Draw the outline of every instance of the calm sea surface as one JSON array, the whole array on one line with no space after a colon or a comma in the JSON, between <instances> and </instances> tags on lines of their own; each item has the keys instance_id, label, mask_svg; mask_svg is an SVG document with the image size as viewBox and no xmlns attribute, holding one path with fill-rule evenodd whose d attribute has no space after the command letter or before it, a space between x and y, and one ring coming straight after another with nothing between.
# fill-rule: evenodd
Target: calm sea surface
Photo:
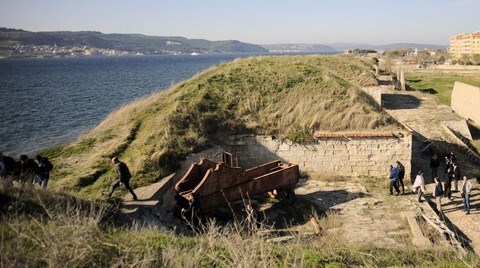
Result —
<instances>
[{"instance_id":1,"label":"calm sea surface","mask_svg":"<svg viewBox=\"0 0 480 268\"><path fill-rule=\"evenodd\" d=\"M112 111L123 104L154 92L163 90L212 66L238 58L251 56L247 54L219 54L219 55L177 56L98 57L84 58L17 59L0 59L0 105L1 109L0 130L0 152L17 158L21 154L33 154L38 151L56 145L71 141L92 128L100 122Z\"/></svg>"}]
</instances>

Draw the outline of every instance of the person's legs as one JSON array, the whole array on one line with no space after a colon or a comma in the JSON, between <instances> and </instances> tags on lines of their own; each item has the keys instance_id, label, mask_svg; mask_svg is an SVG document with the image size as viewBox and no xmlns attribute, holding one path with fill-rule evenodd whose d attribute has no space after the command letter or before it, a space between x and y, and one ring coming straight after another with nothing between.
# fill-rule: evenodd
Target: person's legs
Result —
<instances>
[{"instance_id":1,"label":"person's legs","mask_svg":"<svg viewBox=\"0 0 480 268\"><path fill-rule=\"evenodd\" d=\"M421 202L421 198L423 194L423 192L420 186L419 186L415 189L417 190L418 202Z\"/></svg>"},{"instance_id":2,"label":"person's legs","mask_svg":"<svg viewBox=\"0 0 480 268\"><path fill-rule=\"evenodd\" d=\"M470 214L470 208L469 199L469 195L470 194L466 193L464 195L464 206L467 214Z\"/></svg>"},{"instance_id":3,"label":"person's legs","mask_svg":"<svg viewBox=\"0 0 480 268\"><path fill-rule=\"evenodd\" d=\"M390 181L389 189L390 193L391 196L393 193L393 188L395 184L395 182L394 181Z\"/></svg>"},{"instance_id":4,"label":"person's legs","mask_svg":"<svg viewBox=\"0 0 480 268\"><path fill-rule=\"evenodd\" d=\"M458 180L456 179L454 179L454 192L458 192Z\"/></svg>"},{"instance_id":5,"label":"person's legs","mask_svg":"<svg viewBox=\"0 0 480 268\"><path fill-rule=\"evenodd\" d=\"M401 185L402 189L402 194L404 194L405 193L404 184L403 178L399 179L399 185Z\"/></svg>"},{"instance_id":6,"label":"person's legs","mask_svg":"<svg viewBox=\"0 0 480 268\"><path fill-rule=\"evenodd\" d=\"M444 197L446 197L450 199L451 197L451 184L452 183L448 182L444 184L446 185L445 186Z\"/></svg>"},{"instance_id":7,"label":"person's legs","mask_svg":"<svg viewBox=\"0 0 480 268\"><path fill-rule=\"evenodd\" d=\"M130 193L133 197L133 200L137 200L137 197L133 190L129 185L129 184L128 180L127 182L123 182L123 184L124 184L126 188Z\"/></svg>"},{"instance_id":8,"label":"person's legs","mask_svg":"<svg viewBox=\"0 0 480 268\"><path fill-rule=\"evenodd\" d=\"M432 168L432 181L433 179L433 178L437 177L437 172L438 168Z\"/></svg>"},{"instance_id":9,"label":"person's legs","mask_svg":"<svg viewBox=\"0 0 480 268\"><path fill-rule=\"evenodd\" d=\"M395 181L394 185L393 185L397 193L397 196L400 192L399 187L398 188L398 183L396 182Z\"/></svg>"},{"instance_id":10,"label":"person's legs","mask_svg":"<svg viewBox=\"0 0 480 268\"><path fill-rule=\"evenodd\" d=\"M118 180L114 182L111 186L109 191L107 195L110 197L111 197L111 196L117 187L118 188L120 185L120 180Z\"/></svg>"},{"instance_id":11,"label":"person's legs","mask_svg":"<svg viewBox=\"0 0 480 268\"><path fill-rule=\"evenodd\" d=\"M40 185L41 187L41 188L45 189L47 187L48 183L48 178L43 180L42 180Z\"/></svg>"},{"instance_id":12,"label":"person's legs","mask_svg":"<svg viewBox=\"0 0 480 268\"><path fill-rule=\"evenodd\" d=\"M436 199L437 206L437 210L440 212L442 212L441 196L437 196Z\"/></svg>"}]
</instances>

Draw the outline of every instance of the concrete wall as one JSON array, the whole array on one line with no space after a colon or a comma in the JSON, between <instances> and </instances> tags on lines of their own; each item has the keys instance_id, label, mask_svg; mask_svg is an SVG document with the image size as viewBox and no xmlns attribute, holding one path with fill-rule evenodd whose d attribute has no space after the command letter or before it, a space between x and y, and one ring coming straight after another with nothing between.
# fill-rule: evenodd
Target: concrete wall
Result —
<instances>
[{"instance_id":1,"label":"concrete wall","mask_svg":"<svg viewBox=\"0 0 480 268\"><path fill-rule=\"evenodd\" d=\"M402 137L381 137L373 135L364 135L363 137L352 135L352 137L344 136L321 138L313 142L298 144L287 141L274 140L271 136L237 136L232 138L229 144L225 146L227 150L238 154L240 166L245 167L252 167L271 160L280 159L290 162L299 163L300 171L311 172L322 172L350 176L365 176L386 177L388 173L388 166L398 160L403 163L406 169L406 178L410 178L412 151L412 134L405 132Z\"/></svg>"},{"instance_id":2,"label":"concrete wall","mask_svg":"<svg viewBox=\"0 0 480 268\"><path fill-rule=\"evenodd\" d=\"M456 113L465 118L471 120L475 122L475 124L480 125L480 88L474 86L459 82L455 82L451 98L451 107Z\"/></svg>"}]
</instances>

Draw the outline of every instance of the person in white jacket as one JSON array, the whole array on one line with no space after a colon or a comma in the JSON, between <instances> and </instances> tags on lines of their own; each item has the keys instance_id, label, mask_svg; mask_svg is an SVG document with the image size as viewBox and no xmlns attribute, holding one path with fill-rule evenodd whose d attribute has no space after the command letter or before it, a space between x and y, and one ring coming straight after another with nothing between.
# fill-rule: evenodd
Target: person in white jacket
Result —
<instances>
[{"instance_id":1,"label":"person in white jacket","mask_svg":"<svg viewBox=\"0 0 480 268\"><path fill-rule=\"evenodd\" d=\"M469 199L472 188L473 187L471 182L468 180L467 176L463 176L463 181L461 189L461 193L463 200L464 205L464 209L466 212L466 214L470 214L470 204Z\"/></svg>"},{"instance_id":2,"label":"person in white jacket","mask_svg":"<svg viewBox=\"0 0 480 268\"><path fill-rule=\"evenodd\" d=\"M425 181L423 176L423 172L424 171L420 170L417 175L414 182L413 187L417 193L418 195L418 202L422 203L421 197L424 195L425 191Z\"/></svg>"}]
</instances>

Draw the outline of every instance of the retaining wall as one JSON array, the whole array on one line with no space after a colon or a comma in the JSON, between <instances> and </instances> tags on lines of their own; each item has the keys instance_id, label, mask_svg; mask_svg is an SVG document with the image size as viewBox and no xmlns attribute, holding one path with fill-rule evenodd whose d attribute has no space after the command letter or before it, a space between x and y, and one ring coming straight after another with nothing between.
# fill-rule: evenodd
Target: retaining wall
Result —
<instances>
[{"instance_id":1,"label":"retaining wall","mask_svg":"<svg viewBox=\"0 0 480 268\"><path fill-rule=\"evenodd\" d=\"M464 118L469 119L475 122L475 124L480 125L480 88L467 84L456 81L454 85L451 98L451 108L458 114Z\"/></svg>"},{"instance_id":2,"label":"retaining wall","mask_svg":"<svg viewBox=\"0 0 480 268\"><path fill-rule=\"evenodd\" d=\"M290 162L299 163L300 171L311 172L321 172L349 176L363 176L386 177L389 171L388 167L398 160L405 166L406 178L410 178L412 151L412 135L408 132L394 134L388 133L349 133L345 134L339 133L323 134L317 135L317 141L299 144L288 141L281 141L268 136L258 136L248 135L232 137L229 144L225 146L228 151L238 154L240 166L247 168L252 167L271 160L280 159Z\"/></svg>"}]
</instances>

